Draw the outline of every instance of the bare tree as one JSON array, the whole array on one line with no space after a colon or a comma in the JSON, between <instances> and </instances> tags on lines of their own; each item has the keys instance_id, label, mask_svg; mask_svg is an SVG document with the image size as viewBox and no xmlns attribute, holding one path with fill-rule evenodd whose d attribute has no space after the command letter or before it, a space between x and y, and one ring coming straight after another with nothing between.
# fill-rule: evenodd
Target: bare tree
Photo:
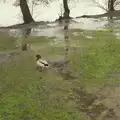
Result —
<instances>
[{"instance_id":1,"label":"bare tree","mask_svg":"<svg viewBox=\"0 0 120 120\"><path fill-rule=\"evenodd\" d=\"M68 0L63 0L64 13L63 16L65 18L69 18L70 10L68 6Z\"/></svg>"},{"instance_id":2,"label":"bare tree","mask_svg":"<svg viewBox=\"0 0 120 120\"><path fill-rule=\"evenodd\" d=\"M114 6L114 4L116 0L108 0L108 11L115 11Z\"/></svg>"},{"instance_id":3,"label":"bare tree","mask_svg":"<svg viewBox=\"0 0 120 120\"><path fill-rule=\"evenodd\" d=\"M33 19L31 14L26 0L20 0L20 6L23 17L24 23L27 24L35 21L33 20L35 19Z\"/></svg>"},{"instance_id":4,"label":"bare tree","mask_svg":"<svg viewBox=\"0 0 120 120\"><path fill-rule=\"evenodd\" d=\"M120 0L105 0L105 5L101 5L97 0L92 0L97 6L98 7L106 11L107 12L111 12L115 11L115 7L120 4Z\"/></svg>"},{"instance_id":5,"label":"bare tree","mask_svg":"<svg viewBox=\"0 0 120 120\"><path fill-rule=\"evenodd\" d=\"M23 17L24 23L27 24L33 22L34 22L34 20L32 16L33 14L33 7L35 7L37 5L41 5L41 4L45 5L49 4L52 0L16 0L14 4L14 6L18 7L19 6L20 6ZM32 3L32 8L31 13L28 6L28 3Z\"/></svg>"}]
</instances>

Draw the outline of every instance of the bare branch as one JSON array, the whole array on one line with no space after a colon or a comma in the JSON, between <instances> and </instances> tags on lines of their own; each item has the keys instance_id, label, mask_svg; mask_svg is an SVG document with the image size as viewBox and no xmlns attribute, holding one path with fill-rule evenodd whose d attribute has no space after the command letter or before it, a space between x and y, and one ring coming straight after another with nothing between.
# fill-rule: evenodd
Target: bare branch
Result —
<instances>
[{"instance_id":1,"label":"bare branch","mask_svg":"<svg viewBox=\"0 0 120 120\"><path fill-rule=\"evenodd\" d=\"M109 10L105 8L105 7L95 0L92 0L97 6L98 7L106 11L107 13L108 11Z\"/></svg>"},{"instance_id":2,"label":"bare branch","mask_svg":"<svg viewBox=\"0 0 120 120\"><path fill-rule=\"evenodd\" d=\"M120 1L119 0L115 0L114 3L114 7L118 6L120 3Z\"/></svg>"}]
</instances>

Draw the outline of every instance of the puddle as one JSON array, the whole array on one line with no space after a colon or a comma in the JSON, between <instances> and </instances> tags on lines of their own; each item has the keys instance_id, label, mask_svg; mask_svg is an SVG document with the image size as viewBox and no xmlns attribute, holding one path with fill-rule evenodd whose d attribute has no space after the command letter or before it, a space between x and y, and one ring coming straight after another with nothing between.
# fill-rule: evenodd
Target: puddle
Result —
<instances>
[{"instance_id":1,"label":"puddle","mask_svg":"<svg viewBox=\"0 0 120 120\"><path fill-rule=\"evenodd\" d=\"M114 33L117 39L120 40L120 31L118 32L116 32Z\"/></svg>"},{"instance_id":2,"label":"puddle","mask_svg":"<svg viewBox=\"0 0 120 120\"><path fill-rule=\"evenodd\" d=\"M93 35L85 35L86 38L91 39L96 37Z\"/></svg>"},{"instance_id":3,"label":"puddle","mask_svg":"<svg viewBox=\"0 0 120 120\"><path fill-rule=\"evenodd\" d=\"M76 36L83 35L84 35L84 31L80 31L82 32L72 32L72 35Z\"/></svg>"},{"instance_id":4,"label":"puddle","mask_svg":"<svg viewBox=\"0 0 120 120\"><path fill-rule=\"evenodd\" d=\"M104 30L105 28L104 27L107 23L108 22L104 19L105 20L98 19L94 19L83 18L79 19L73 19L77 22L79 23L76 23L70 24L70 29L80 29L93 30Z\"/></svg>"},{"instance_id":5,"label":"puddle","mask_svg":"<svg viewBox=\"0 0 120 120\"><path fill-rule=\"evenodd\" d=\"M100 19L94 19L82 18L80 19L75 19L73 20L77 22L78 23L72 22L69 24L69 30L76 29L82 29L84 30L81 32L77 32L77 31L73 33L72 34L76 36L80 35L79 34L83 35L84 34L83 31L85 30L107 30L111 29L112 30L113 28L115 36L119 39L119 33L120 33L118 25L120 22L120 20L118 20L108 21L108 20L104 18ZM33 28L33 25L28 27L31 27L30 36L42 36L53 37L57 38L54 40L57 41L64 39L64 31L63 33L64 24L59 25L58 23L46 23L46 25L37 25L37 26ZM17 37L22 36L24 35L27 28L21 28L19 29L14 29L6 30L6 32L9 31L9 35L12 36ZM87 38L90 39L94 38L96 36L92 35L86 35ZM4 29L3 30L4 32Z\"/></svg>"}]
</instances>

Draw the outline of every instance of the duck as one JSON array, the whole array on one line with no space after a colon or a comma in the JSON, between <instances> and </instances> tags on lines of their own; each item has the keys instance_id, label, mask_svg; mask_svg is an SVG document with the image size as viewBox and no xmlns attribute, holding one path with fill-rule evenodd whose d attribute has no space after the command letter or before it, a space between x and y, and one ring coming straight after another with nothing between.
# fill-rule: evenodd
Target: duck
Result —
<instances>
[{"instance_id":1,"label":"duck","mask_svg":"<svg viewBox=\"0 0 120 120\"><path fill-rule=\"evenodd\" d=\"M42 58L40 54L36 54L36 61L37 69L41 69L41 72L44 68L48 68L49 66L47 61L43 59Z\"/></svg>"}]
</instances>

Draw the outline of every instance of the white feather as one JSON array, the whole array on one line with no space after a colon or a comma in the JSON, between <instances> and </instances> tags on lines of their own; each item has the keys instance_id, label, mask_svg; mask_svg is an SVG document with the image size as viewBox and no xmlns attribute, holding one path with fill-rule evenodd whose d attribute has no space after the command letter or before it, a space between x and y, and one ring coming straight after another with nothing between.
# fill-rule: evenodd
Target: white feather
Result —
<instances>
[{"instance_id":1,"label":"white feather","mask_svg":"<svg viewBox=\"0 0 120 120\"><path fill-rule=\"evenodd\" d=\"M49 64L44 60L37 60L36 64L40 67L49 67L44 65L45 64Z\"/></svg>"},{"instance_id":2,"label":"white feather","mask_svg":"<svg viewBox=\"0 0 120 120\"><path fill-rule=\"evenodd\" d=\"M42 63L47 64L48 64L47 61L40 59L39 61Z\"/></svg>"}]
</instances>

